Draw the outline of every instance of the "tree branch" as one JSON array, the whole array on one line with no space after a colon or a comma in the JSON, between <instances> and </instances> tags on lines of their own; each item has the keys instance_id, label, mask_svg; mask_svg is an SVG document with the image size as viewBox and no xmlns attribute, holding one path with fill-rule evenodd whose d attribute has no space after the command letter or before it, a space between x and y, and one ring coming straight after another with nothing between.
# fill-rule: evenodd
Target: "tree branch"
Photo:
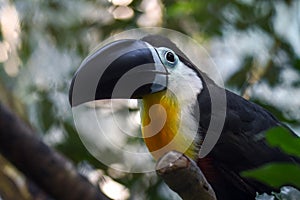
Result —
<instances>
[{"instance_id":1,"label":"tree branch","mask_svg":"<svg viewBox=\"0 0 300 200\"><path fill-rule=\"evenodd\" d=\"M172 190L178 193L183 200L216 200L215 193L203 174L200 169L194 161L190 159L186 156L181 153L174 151L170 151L158 160L156 167L156 171L159 176L163 178L163 179Z\"/></svg>"},{"instance_id":2,"label":"tree branch","mask_svg":"<svg viewBox=\"0 0 300 200\"><path fill-rule=\"evenodd\" d=\"M72 163L64 157L49 147L38 138L36 134L17 117L0 103L0 152L9 160L21 171L52 196L56 199L81 200L83 199L88 200L107 200L109 199L83 177L77 173L76 169Z\"/></svg>"}]
</instances>

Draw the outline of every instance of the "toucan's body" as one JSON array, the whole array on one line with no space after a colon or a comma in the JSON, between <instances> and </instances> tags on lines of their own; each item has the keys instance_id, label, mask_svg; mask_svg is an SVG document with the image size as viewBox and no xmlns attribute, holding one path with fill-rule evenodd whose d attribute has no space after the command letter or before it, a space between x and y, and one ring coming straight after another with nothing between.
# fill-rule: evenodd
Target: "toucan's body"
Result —
<instances>
[{"instance_id":1,"label":"toucan's body","mask_svg":"<svg viewBox=\"0 0 300 200\"><path fill-rule=\"evenodd\" d=\"M230 199L234 200L243 199L254 199L257 192L261 193L275 191L276 189L255 181L239 176L242 171L256 168L271 162L285 162L300 163L300 161L292 157L287 155L277 148L271 148L266 142L264 135L265 131L276 126L284 126L271 114L260 106L256 105L229 91L226 91L227 102L226 119L221 135L217 143L212 150L206 157L197 160L198 164L215 191L218 199ZM199 104L204 109L199 109L208 113L203 116L209 116L209 109L210 105L203 102L208 102L209 97L204 98L198 97ZM199 124L201 134L205 134L209 118L208 118ZM201 93L205 96L205 88Z\"/></svg>"},{"instance_id":2,"label":"toucan's body","mask_svg":"<svg viewBox=\"0 0 300 200\"><path fill-rule=\"evenodd\" d=\"M294 158L285 154L278 149L269 147L264 138L264 131L276 126L284 126L271 114L261 107L244 99L237 95L218 86L202 72L168 39L160 36L155 35L146 37L140 40L123 40L107 45L85 60L73 79L70 92L70 101L72 106L98 99L123 98L135 98L140 99L142 130L145 142L149 150L156 159L167 151L176 150L184 153L195 160L214 189L219 200L255 199L256 192L269 192L273 189L261 183L240 176L240 172L258 167L270 162L278 161L283 162L300 162ZM208 134L216 134L216 143L206 157L200 158L199 153ZM222 111L226 115L219 133L209 132L211 125ZM225 102L223 107L221 101Z\"/></svg>"}]
</instances>

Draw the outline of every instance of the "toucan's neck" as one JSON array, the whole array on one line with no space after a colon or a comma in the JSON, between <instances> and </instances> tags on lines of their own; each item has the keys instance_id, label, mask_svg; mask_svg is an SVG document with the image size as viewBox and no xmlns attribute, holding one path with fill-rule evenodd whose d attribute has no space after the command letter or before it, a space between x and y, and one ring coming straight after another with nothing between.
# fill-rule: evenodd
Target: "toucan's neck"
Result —
<instances>
[{"instance_id":1,"label":"toucan's neck","mask_svg":"<svg viewBox=\"0 0 300 200\"><path fill-rule=\"evenodd\" d=\"M196 156L197 152L194 142L193 142L195 138L193 136L197 135L197 125L195 120L191 120L193 117L188 104L187 106L185 102L181 102L174 94L167 90L160 92L144 96L141 105L141 113L142 131L145 143L149 150L151 152L155 159L157 159L167 152L171 150L176 150L184 153L188 156L193 158Z\"/></svg>"}]
</instances>

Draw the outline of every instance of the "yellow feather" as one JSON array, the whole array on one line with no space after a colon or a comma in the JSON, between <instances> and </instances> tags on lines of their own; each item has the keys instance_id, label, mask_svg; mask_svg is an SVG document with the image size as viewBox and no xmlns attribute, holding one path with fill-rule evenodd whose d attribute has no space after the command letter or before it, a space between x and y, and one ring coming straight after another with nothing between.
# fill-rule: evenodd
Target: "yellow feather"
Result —
<instances>
[{"instance_id":1,"label":"yellow feather","mask_svg":"<svg viewBox=\"0 0 300 200\"><path fill-rule=\"evenodd\" d=\"M181 116L180 105L176 97L169 91L160 92L144 96L141 111L142 131L145 143L147 147L154 157L156 159L157 159L167 152L171 150L176 150L184 153L188 156L194 158L195 154L195 150L194 145L188 146L186 144L186 140L183 133L180 132L179 129L181 121Z\"/></svg>"}]
</instances>

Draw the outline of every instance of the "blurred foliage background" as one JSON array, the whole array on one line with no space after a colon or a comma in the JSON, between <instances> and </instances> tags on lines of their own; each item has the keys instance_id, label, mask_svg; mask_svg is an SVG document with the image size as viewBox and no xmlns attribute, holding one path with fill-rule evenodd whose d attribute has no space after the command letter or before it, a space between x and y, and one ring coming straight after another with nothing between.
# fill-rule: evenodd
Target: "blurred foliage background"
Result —
<instances>
[{"instance_id":1,"label":"blurred foliage background","mask_svg":"<svg viewBox=\"0 0 300 200\"><path fill-rule=\"evenodd\" d=\"M97 172L98 176L92 176L93 181L99 181L102 189L108 193L118 187L124 192L119 199L177 199L175 195L158 179L154 173L144 174L126 174L116 172L102 164L89 154L82 144L74 127L71 109L68 102L68 90L71 78L83 59L104 39L116 33L133 28L154 26L167 28L179 31L192 37L207 49L221 74L227 88L265 107L281 120L293 128L296 132L300 133L300 0L286 0L276 1L242 0L181 1L177 0L80 0L76 1L60 0L50 0L46 1L34 0L0 0L0 94L1 102L7 105L39 132L45 142L65 155L79 165L80 170L84 173L88 171ZM0 184L8 177L20 188L18 180L20 176L0 168ZM111 182L112 186L108 187L99 180L105 175L106 183ZM4 189L0 189L0 196L4 196ZM86 165L94 169L86 170ZM19 190L23 197L25 191Z\"/></svg>"}]
</instances>

